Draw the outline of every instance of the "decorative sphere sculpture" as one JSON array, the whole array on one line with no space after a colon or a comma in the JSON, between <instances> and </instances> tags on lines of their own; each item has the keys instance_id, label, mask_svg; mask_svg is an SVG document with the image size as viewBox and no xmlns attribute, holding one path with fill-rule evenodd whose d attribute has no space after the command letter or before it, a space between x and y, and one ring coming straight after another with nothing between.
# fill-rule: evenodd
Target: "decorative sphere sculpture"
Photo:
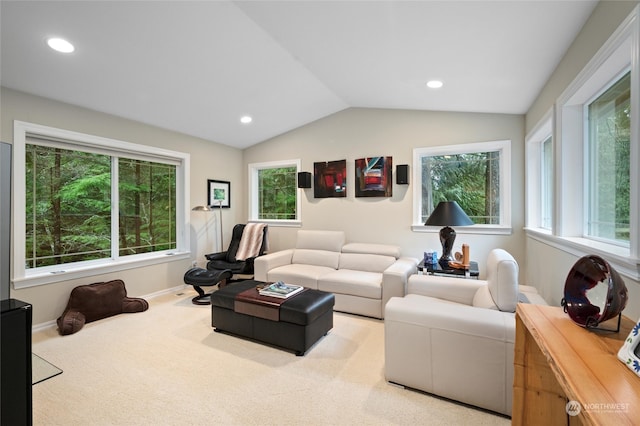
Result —
<instances>
[{"instance_id":1,"label":"decorative sphere sculpture","mask_svg":"<svg viewBox=\"0 0 640 426\"><path fill-rule=\"evenodd\" d=\"M627 300L627 289L625 283L615 269L606 261L599 256L589 255L581 258L574 264L566 279L562 304L565 310L573 321L584 328L596 328L600 323L615 317L621 313L626 306Z\"/></svg>"}]
</instances>

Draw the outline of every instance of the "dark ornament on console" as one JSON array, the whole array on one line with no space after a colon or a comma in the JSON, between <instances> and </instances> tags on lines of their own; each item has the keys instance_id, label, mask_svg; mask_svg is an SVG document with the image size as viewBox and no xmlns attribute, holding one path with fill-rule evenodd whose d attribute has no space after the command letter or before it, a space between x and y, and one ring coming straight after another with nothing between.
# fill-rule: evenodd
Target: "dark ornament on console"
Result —
<instances>
[{"instance_id":1,"label":"dark ornament on console","mask_svg":"<svg viewBox=\"0 0 640 426\"><path fill-rule=\"evenodd\" d=\"M616 270L606 261L599 256L589 255L581 258L576 262L570 271L565 282L564 295L561 304L574 322L583 327L591 329L597 328L599 324L617 316L619 329L620 315L626 306L628 296L626 285Z\"/></svg>"}]
</instances>

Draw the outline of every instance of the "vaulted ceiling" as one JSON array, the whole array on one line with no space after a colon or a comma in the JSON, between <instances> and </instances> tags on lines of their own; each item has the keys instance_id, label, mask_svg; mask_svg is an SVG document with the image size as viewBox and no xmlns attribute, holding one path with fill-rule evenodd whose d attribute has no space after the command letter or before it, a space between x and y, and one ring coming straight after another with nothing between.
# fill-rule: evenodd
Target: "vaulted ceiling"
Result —
<instances>
[{"instance_id":1,"label":"vaulted ceiling","mask_svg":"<svg viewBox=\"0 0 640 426\"><path fill-rule=\"evenodd\" d=\"M522 114L526 112L594 8L598 1L268 1L4 1L0 3L1 28L1 84L11 88L241 148L247 147L349 107L382 108ZM75 45L74 53L61 54L50 49L45 40L52 36L63 37ZM436 79L445 83L441 89L428 89L425 82ZM247 125L239 122L246 114L254 119Z\"/></svg>"}]
</instances>

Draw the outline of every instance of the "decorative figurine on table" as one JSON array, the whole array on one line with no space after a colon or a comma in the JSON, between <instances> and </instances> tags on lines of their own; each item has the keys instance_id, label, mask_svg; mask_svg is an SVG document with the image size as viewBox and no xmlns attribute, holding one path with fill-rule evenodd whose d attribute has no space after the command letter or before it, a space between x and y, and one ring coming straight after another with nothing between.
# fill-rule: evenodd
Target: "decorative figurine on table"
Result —
<instances>
[{"instance_id":1,"label":"decorative figurine on table","mask_svg":"<svg viewBox=\"0 0 640 426\"><path fill-rule=\"evenodd\" d=\"M600 323L618 316L618 324L617 329L612 331L619 331L621 314L627 304L627 289L625 283L617 272L609 263L599 256L589 255L581 258L576 262L570 271L565 282L564 295L561 304L574 322L579 325L588 329L596 329Z\"/></svg>"},{"instance_id":2,"label":"decorative figurine on table","mask_svg":"<svg viewBox=\"0 0 640 426\"><path fill-rule=\"evenodd\" d=\"M449 266L455 269L469 269L470 263L469 250L469 246L466 244L462 244L462 252L456 252L455 255L456 261L449 261Z\"/></svg>"},{"instance_id":3,"label":"decorative figurine on table","mask_svg":"<svg viewBox=\"0 0 640 426\"><path fill-rule=\"evenodd\" d=\"M438 262L437 253L436 251L430 250L425 252L424 253L424 264L427 265L433 265L437 263Z\"/></svg>"}]
</instances>

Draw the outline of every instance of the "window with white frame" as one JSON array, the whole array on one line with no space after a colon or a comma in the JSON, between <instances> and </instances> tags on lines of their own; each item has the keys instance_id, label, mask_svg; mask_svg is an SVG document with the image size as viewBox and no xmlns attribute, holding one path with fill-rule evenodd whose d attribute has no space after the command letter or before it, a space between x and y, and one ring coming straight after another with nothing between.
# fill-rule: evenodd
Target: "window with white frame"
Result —
<instances>
[{"instance_id":1,"label":"window with white frame","mask_svg":"<svg viewBox=\"0 0 640 426\"><path fill-rule=\"evenodd\" d=\"M414 186L414 229L420 229L435 207L441 201L456 201L473 221L478 225L473 232L485 232L492 230L499 232L510 232L511 222L510 206L511 176L511 140L497 141L414 149L414 181L420 183Z\"/></svg>"},{"instance_id":2,"label":"window with white frame","mask_svg":"<svg viewBox=\"0 0 640 426\"><path fill-rule=\"evenodd\" d=\"M585 234L591 238L604 240L615 244L628 245L629 240L630 176L630 73L626 72L603 92L586 105L587 137L587 201Z\"/></svg>"},{"instance_id":3,"label":"window with white frame","mask_svg":"<svg viewBox=\"0 0 640 426\"><path fill-rule=\"evenodd\" d=\"M550 111L536 127L525 137L526 149L526 197L525 222L527 227L547 232L551 232L553 221L554 189L552 119Z\"/></svg>"},{"instance_id":4,"label":"window with white frame","mask_svg":"<svg viewBox=\"0 0 640 426\"><path fill-rule=\"evenodd\" d=\"M297 174L300 168L300 160L279 161L249 164L249 221L268 222L272 224L297 224L300 220L300 200L297 192Z\"/></svg>"},{"instance_id":5,"label":"window with white frame","mask_svg":"<svg viewBox=\"0 0 640 426\"><path fill-rule=\"evenodd\" d=\"M52 276L62 276L68 279L70 274L81 276L107 272L124 265L142 261L154 263L168 260L167 255L181 251L186 253L184 199L188 155L29 123L14 122L15 180L15 228L16 241L24 241L15 245L14 275L17 288L55 281Z\"/></svg>"},{"instance_id":6,"label":"window with white frame","mask_svg":"<svg viewBox=\"0 0 640 426\"><path fill-rule=\"evenodd\" d=\"M550 230L552 226L553 189L553 152L552 137L548 136L541 144L540 160L541 174L540 215L540 224L541 228Z\"/></svg>"},{"instance_id":7,"label":"window with white frame","mask_svg":"<svg viewBox=\"0 0 640 426\"><path fill-rule=\"evenodd\" d=\"M640 7L636 7L633 12L620 26L559 98L555 117L557 131L555 157L556 186L559 190L553 236L557 237L555 242L575 254L598 254L615 263L618 270L636 277L639 275L640 217L640 192L638 166L640 159L639 139L640 113L635 106L640 105L640 25Z\"/></svg>"}]
</instances>

